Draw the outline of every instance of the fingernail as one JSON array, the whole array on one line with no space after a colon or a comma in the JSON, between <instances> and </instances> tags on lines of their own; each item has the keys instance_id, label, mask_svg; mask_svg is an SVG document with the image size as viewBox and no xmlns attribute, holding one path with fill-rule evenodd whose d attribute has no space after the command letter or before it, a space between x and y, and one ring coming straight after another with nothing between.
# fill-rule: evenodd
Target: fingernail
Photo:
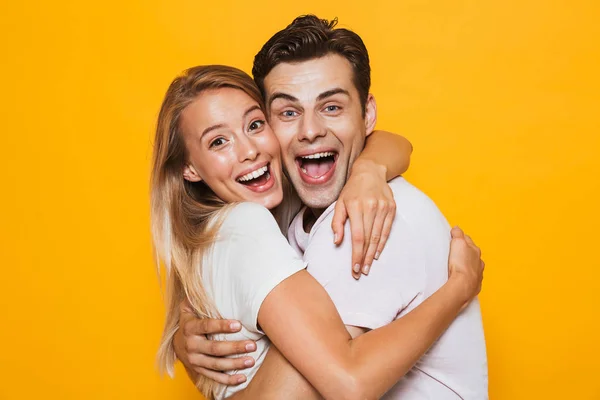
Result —
<instances>
[{"instance_id":1,"label":"fingernail","mask_svg":"<svg viewBox=\"0 0 600 400\"><path fill-rule=\"evenodd\" d=\"M255 362L251 359L248 359L244 361L244 365L248 367L252 366L254 363Z\"/></svg>"},{"instance_id":2,"label":"fingernail","mask_svg":"<svg viewBox=\"0 0 600 400\"><path fill-rule=\"evenodd\" d=\"M238 330L241 329L241 325L240 322L239 322L235 321L237 322L232 322L230 325L230 329L234 330Z\"/></svg>"},{"instance_id":3,"label":"fingernail","mask_svg":"<svg viewBox=\"0 0 600 400\"><path fill-rule=\"evenodd\" d=\"M354 265L353 270L356 273L360 273L360 263L359 265L358 263Z\"/></svg>"},{"instance_id":4,"label":"fingernail","mask_svg":"<svg viewBox=\"0 0 600 400\"><path fill-rule=\"evenodd\" d=\"M377 251L374 258L377 260L379 259L380 253L381 252Z\"/></svg>"},{"instance_id":5,"label":"fingernail","mask_svg":"<svg viewBox=\"0 0 600 400\"><path fill-rule=\"evenodd\" d=\"M363 268L363 270L362 270L365 275L368 275L370 268L370 266L369 265L365 265Z\"/></svg>"},{"instance_id":6,"label":"fingernail","mask_svg":"<svg viewBox=\"0 0 600 400\"><path fill-rule=\"evenodd\" d=\"M242 383L246 381L246 377L244 376L240 376L237 381L238 383Z\"/></svg>"},{"instance_id":7,"label":"fingernail","mask_svg":"<svg viewBox=\"0 0 600 400\"><path fill-rule=\"evenodd\" d=\"M256 347L255 343L247 343L245 347L246 351L254 351L255 349L255 345Z\"/></svg>"},{"instance_id":8,"label":"fingernail","mask_svg":"<svg viewBox=\"0 0 600 400\"><path fill-rule=\"evenodd\" d=\"M337 243L338 241L338 235L336 232L334 235L334 243Z\"/></svg>"}]
</instances>

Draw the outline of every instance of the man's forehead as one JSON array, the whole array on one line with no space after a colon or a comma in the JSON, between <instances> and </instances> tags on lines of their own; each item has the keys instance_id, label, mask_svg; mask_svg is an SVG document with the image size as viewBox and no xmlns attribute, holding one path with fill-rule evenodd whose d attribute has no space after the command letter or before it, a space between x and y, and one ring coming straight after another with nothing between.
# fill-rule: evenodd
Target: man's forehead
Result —
<instances>
[{"instance_id":1,"label":"man's forehead","mask_svg":"<svg viewBox=\"0 0 600 400\"><path fill-rule=\"evenodd\" d=\"M264 85L267 97L267 101L274 93L283 93L298 97L298 96L315 98L324 91L340 88L350 92L354 89L352 68L349 62L344 58L338 55L329 55L324 57L293 63L286 62L279 64L270 71L265 78Z\"/></svg>"}]
</instances>

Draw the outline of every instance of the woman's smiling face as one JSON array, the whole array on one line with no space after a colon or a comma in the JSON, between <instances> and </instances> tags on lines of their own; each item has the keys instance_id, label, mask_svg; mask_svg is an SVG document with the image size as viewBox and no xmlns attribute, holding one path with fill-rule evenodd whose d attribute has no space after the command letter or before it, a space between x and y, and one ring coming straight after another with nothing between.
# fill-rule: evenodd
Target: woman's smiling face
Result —
<instances>
[{"instance_id":1,"label":"woman's smiling face","mask_svg":"<svg viewBox=\"0 0 600 400\"><path fill-rule=\"evenodd\" d=\"M266 120L265 116L258 103L241 90L232 88L220 88L203 91L181 114L180 125L188 154L188 160L183 172L185 179L192 182L203 181L225 202L248 201L258 203L270 209L280 204L283 198L281 161L279 144Z\"/></svg>"}]
</instances>

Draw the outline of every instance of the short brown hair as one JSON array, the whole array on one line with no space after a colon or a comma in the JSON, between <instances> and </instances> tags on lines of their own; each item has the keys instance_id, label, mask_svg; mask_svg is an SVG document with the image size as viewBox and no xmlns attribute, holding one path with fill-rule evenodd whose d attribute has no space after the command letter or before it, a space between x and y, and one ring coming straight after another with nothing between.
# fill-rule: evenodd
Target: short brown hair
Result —
<instances>
[{"instance_id":1,"label":"short brown hair","mask_svg":"<svg viewBox=\"0 0 600 400\"><path fill-rule=\"evenodd\" d=\"M324 19L320 19L314 15L305 15L296 18L291 24L271 37L255 57L252 72L256 83L265 98L264 79L273 68L282 62L300 62L325 56L329 54L337 54L348 60L353 70L353 82L359 94L362 110L364 114L370 87L370 68L368 52L360 36L349 30L341 28L333 29L337 24L337 18L330 21Z\"/></svg>"}]
</instances>

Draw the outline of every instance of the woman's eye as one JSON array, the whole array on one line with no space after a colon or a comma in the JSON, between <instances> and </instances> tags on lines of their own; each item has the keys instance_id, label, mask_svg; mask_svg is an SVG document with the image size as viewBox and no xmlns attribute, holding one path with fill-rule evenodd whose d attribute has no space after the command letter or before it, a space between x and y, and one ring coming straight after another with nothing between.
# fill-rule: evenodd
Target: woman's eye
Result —
<instances>
[{"instance_id":1,"label":"woman's eye","mask_svg":"<svg viewBox=\"0 0 600 400\"><path fill-rule=\"evenodd\" d=\"M264 125L265 121L261 120L258 120L254 121L250 124L249 129L251 131L256 130L260 128Z\"/></svg>"},{"instance_id":2,"label":"woman's eye","mask_svg":"<svg viewBox=\"0 0 600 400\"><path fill-rule=\"evenodd\" d=\"M219 147L225 144L225 139L221 138L217 138L211 142L209 146L210 148Z\"/></svg>"}]
</instances>

